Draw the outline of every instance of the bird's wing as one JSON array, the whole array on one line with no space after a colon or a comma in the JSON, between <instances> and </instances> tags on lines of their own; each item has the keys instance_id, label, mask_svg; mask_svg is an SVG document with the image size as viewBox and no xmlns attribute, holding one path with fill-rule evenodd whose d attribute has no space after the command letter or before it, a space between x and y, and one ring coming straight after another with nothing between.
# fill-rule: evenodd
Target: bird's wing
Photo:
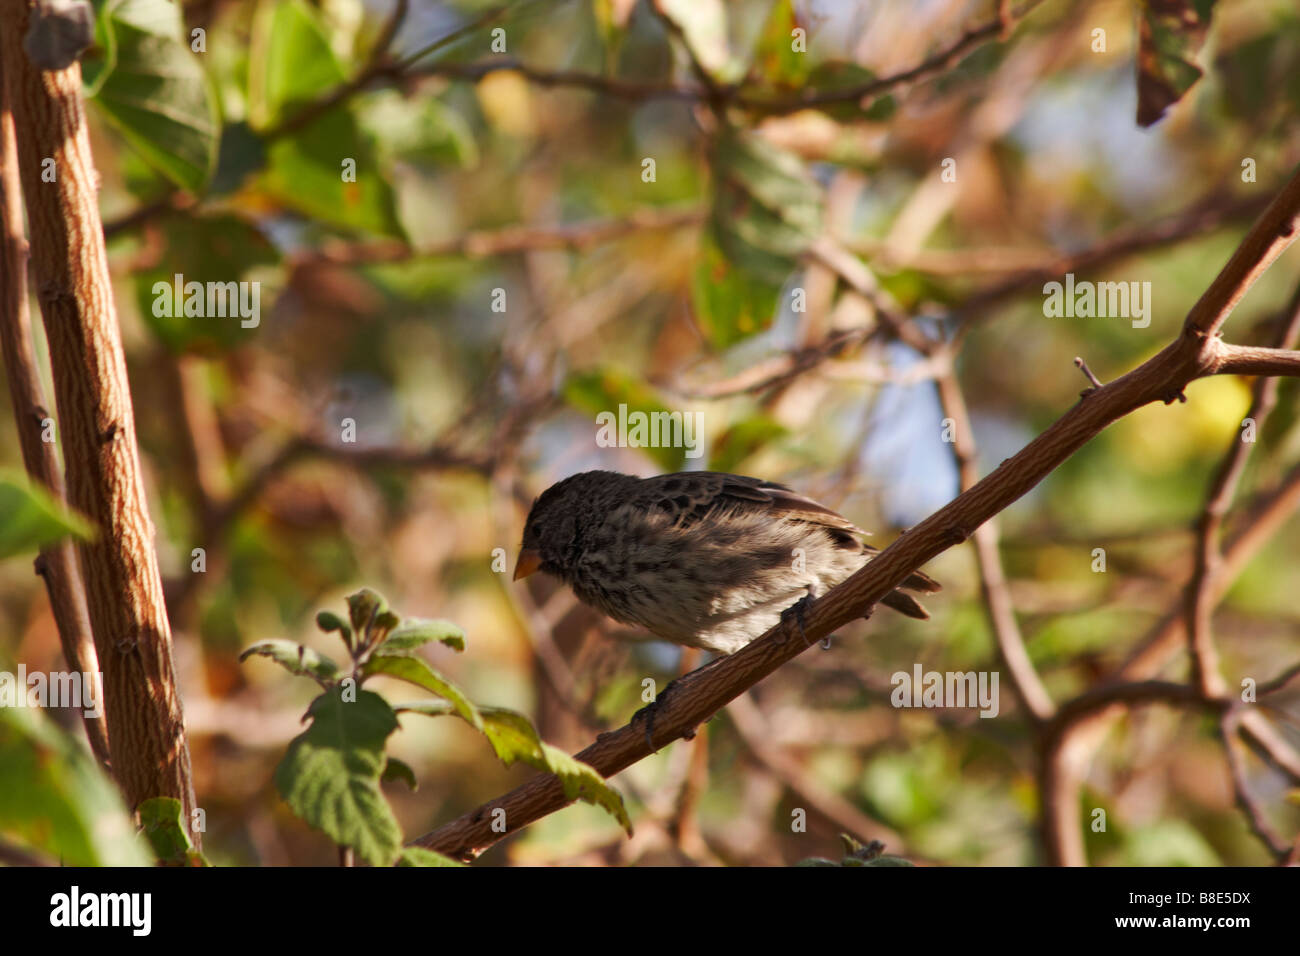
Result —
<instances>
[{"instance_id":1,"label":"bird's wing","mask_svg":"<svg viewBox=\"0 0 1300 956\"><path fill-rule=\"evenodd\" d=\"M803 521L825 529L842 548L860 548L869 555L879 553L877 549L859 541L858 536L868 534L833 510L780 484L751 477L715 472L682 472L644 479L640 484L643 505L649 510L667 514L679 528L689 527L722 510L750 508L770 512L772 516ZM919 570L912 573L901 586L912 590L934 592L941 590L941 584Z\"/></svg>"},{"instance_id":2,"label":"bird's wing","mask_svg":"<svg viewBox=\"0 0 1300 956\"><path fill-rule=\"evenodd\" d=\"M686 526L699 522L716 511L742 508L759 509L771 512L773 516L805 521L832 531L854 536L866 534L862 530L831 509L780 484L750 477L714 472L683 472L644 479L641 491L647 496L650 507L673 515L681 525Z\"/></svg>"}]
</instances>

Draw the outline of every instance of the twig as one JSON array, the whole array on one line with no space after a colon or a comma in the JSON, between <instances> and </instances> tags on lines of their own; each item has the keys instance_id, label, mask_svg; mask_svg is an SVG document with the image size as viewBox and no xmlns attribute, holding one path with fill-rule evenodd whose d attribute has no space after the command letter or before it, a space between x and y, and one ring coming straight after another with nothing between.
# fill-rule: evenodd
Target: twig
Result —
<instances>
[{"instance_id":1,"label":"twig","mask_svg":"<svg viewBox=\"0 0 1300 956\"><path fill-rule=\"evenodd\" d=\"M972 535L978 565L983 602L997 643L999 654L1012 678L1012 685L1032 720L1040 723L1049 719L1057 708L1031 661L1019 627L1001 559L996 521L992 518L976 527ZM937 379L940 402L945 416L953 420L953 455L957 465L961 491L967 491L978 482L977 452L967 406L955 372L951 368Z\"/></svg>"},{"instance_id":2,"label":"twig","mask_svg":"<svg viewBox=\"0 0 1300 956\"><path fill-rule=\"evenodd\" d=\"M1257 685L1257 692L1259 697L1264 697L1282 690L1300 673L1300 662L1288 668L1271 680Z\"/></svg>"},{"instance_id":3,"label":"twig","mask_svg":"<svg viewBox=\"0 0 1300 956\"><path fill-rule=\"evenodd\" d=\"M900 851L905 843L897 833L863 813L849 801L835 793L824 789L781 747L770 743L770 733L761 712L747 694L741 694L727 706L727 711L742 741L753 757L812 811L840 830L853 833L869 839L877 839Z\"/></svg>"},{"instance_id":4,"label":"twig","mask_svg":"<svg viewBox=\"0 0 1300 956\"><path fill-rule=\"evenodd\" d=\"M1267 194L1241 199L1226 200L1216 195L1193 208L1154 225L1121 231L1078 253L1060 256L1043 267L1024 271L974 293L958 305L954 311L961 324L967 325L989 314L1005 301L1020 295L1068 272L1082 274L1094 272L1136 254L1174 244L1214 231L1235 220L1257 216L1268 204Z\"/></svg>"},{"instance_id":5,"label":"twig","mask_svg":"<svg viewBox=\"0 0 1300 956\"><path fill-rule=\"evenodd\" d=\"M1002 38L1008 29L1008 23L1001 14L991 21L969 29L949 45L911 68L852 87L832 90L805 92L790 98L764 98L741 94L734 96L734 103L760 114L769 115L788 114L811 108L876 99L900 87L944 72L960 62L976 49L991 40ZM1043 0L1030 0L1010 13L1015 20L1021 19L1039 5Z\"/></svg>"},{"instance_id":6,"label":"twig","mask_svg":"<svg viewBox=\"0 0 1300 956\"><path fill-rule=\"evenodd\" d=\"M267 142L283 137L309 125L326 112L355 95L384 74L389 66L389 54L391 45L408 11L408 0L396 0L393 11L382 27L365 65L354 78L338 86L320 98L296 110L280 121L260 131L260 136Z\"/></svg>"},{"instance_id":7,"label":"twig","mask_svg":"<svg viewBox=\"0 0 1300 956\"><path fill-rule=\"evenodd\" d=\"M359 243L332 240L294 257L295 265L323 262L338 265L358 265L406 261L414 259L456 256L477 259L534 251L556 249L580 251L639 232L678 229L697 225L704 221L705 213L697 208L678 209L649 207L634 212L625 217L546 225L519 225L490 230L477 230L441 242L429 243L416 248L397 240Z\"/></svg>"},{"instance_id":8,"label":"twig","mask_svg":"<svg viewBox=\"0 0 1300 956\"><path fill-rule=\"evenodd\" d=\"M1271 825L1263 808L1254 797L1249 787L1245 764L1237 750L1236 742L1237 730L1237 712L1235 708L1227 711L1221 716L1218 727L1220 737L1233 786L1235 801L1245 816L1252 832L1259 838L1277 863L1284 863L1290 855L1291 845L1283 841Z\"/></svg>"},{"instance_id":9,"label":"twig","mask_svg":"<svg viewBox=\"0 0 1300 956\"><path fill-rule=\"evenodd\" d=\"M1067 716L1050 747L1045 748L1040 777L1040 791L1044 809L1043 828L1050 861L1060 865L1084 865L1086 858L1081 833L1079 790L1091 755L1123 708L1117 707ZM1255 555L1300 506L1300 466L1296 467L1273 489L1259 495L1225 549L1222 570L1209 585L1218 601ZM1187 622L1181 597L1113 676L1111 683L1137 680L1159 672L1185 640ZM1295 782L1300 782L1300 756L1260 712L1247 711L1238 716L1242 734Z\"/></svg>"},{"instance_id":10,"label":"twig","mask_svg":"<svg viewBox=\"0 0 1300 956\"><path fill-rule=\"evenodd\" d=\"M1211 635L1210 618L1217 599L1209 585L1223 563L1218 539L1224 519L1231 505L1254 443L1246 441L1240 432L1234 431L1227 450L1211 482L1201 514L1197 522L1194 552L1194 568L1186 590L1185 611L1194 682L1208 695L1226 694L1226 685L1219 670L1219 658ZM1277 401L1278 378L1261 376L1253 385L1251 402L1246 418L1252 421L1256 431L1261 430ZM1300 335L1300 286L1297 287L1275 334L1275 349L1288 350ZM1286 353L1297 360L1296 368L1300 370L1300 353ZM1251 350L1255 353L1275 350Z\"/></svg>"},{"instance_id":11,"label":"twig","mask_svg":"<svg viewBox=\"0 0 1300 956\"><path fill-rule=\"evenodd\" d=\"M1081 396L1088 394L1095 389L1103 387L1103 384L1092 371L1088 366L1085 360L1081 357L1075 356L1074 363L1081 371L1093 386L1092 388L1080 393Z\"/></svg>"}]
</instances>

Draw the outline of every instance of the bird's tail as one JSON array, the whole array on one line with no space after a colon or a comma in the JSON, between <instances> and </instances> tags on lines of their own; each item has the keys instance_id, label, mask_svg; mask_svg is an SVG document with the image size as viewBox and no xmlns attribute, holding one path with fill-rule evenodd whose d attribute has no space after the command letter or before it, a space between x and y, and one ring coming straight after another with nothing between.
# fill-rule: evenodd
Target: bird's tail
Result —
<instances>
[{"instance_id":1,"label":"bird's tail","mask_svg":"<svg viewBox=\"0 0 1300 956\"><path fill-rule=\"evenodd\" d=\"M881 603L907 616L922 620L928 620L930 616L926 609L916 599L900 590L894 590L883 598ZM923 592L932 593L941 590L942 586L932 578L920 571L915 571L903 583L901 587Z\"/></svg>"},{"instance_id":2,"label":"bird's tail","mask_svg":"<svg viewBox=\"0 0 1300 956\"><path fill-rule=\"evenodd\" d=\"M920 620L928 620L930 616L926 610L916 599L900 590L894 590L881 599L881 603L902 614ZM942 585L926 574L918 570L911 573L899 587L921 592L932 593L942 590ZM878 549L863 543L863 551L870 558L879 553Z\"/></svg>"},{"instance_id":3,"label":"bird's tail","mask_svg":"<svg viewBox=\"0 0 1300 956\"><path fill-rule=\"evenodd\" d=\"M895 590L886 595L881 601L881 603L909 617L922 620L928 620L930 616L927 610L912 596L900 590Z\"/></svg>"}]
</instances>

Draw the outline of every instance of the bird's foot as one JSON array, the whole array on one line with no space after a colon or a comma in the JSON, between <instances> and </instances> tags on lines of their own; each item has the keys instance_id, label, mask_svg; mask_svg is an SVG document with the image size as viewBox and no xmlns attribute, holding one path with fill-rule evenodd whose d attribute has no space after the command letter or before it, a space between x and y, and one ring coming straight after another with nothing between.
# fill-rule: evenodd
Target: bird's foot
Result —
<instances>
[{"instance_id":1,"label":"bird's foot","mask_svg":"<svg viewBox=\"0 0 1300 956\"><path fill-rule=\"evenodd\" d=\"M673 680L649 703L634 713L630 722L644 721L646 743L651 753L658 752L653 739L655 719L660 705L681 686L689 683L711 669L719 665L725 660L725 656L718 656L696 669ZM694 738L695 730L681 733L682 739L689 740Z\"/></svg>"},{"instance_id":2,"label":"bird's foot","mask_svg":"<svg viewBox=\"0 0 1300 956\"><path fill-rule=\"evenodd\" d=\"M647 747L651 753L658 753L653 739L655 718L662 701L666 699L674 689L676 682L675 680L667 685L662 692L657 693L654 699L632 715L631 722L644 721L645 726L644 730Z\"/></svg>"},{"instance_id":3,"label":"bird's foot","mask_svg":"<svg viewBox=\"0 0 1300 956\"><path fill-rule=\"evenodd\" d=\"M811 592L794 604L782 611L781 616L781 622L784 632L788 633L792 623L806 646L810 645L805 628L805 620L807 611L815 598Z\"/></svg>"}]
</instances>

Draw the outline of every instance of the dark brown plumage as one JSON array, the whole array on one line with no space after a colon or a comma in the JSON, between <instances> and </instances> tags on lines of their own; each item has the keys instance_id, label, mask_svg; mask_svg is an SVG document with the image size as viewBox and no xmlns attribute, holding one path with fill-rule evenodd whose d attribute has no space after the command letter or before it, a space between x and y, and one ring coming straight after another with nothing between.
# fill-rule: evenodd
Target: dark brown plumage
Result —
<instances>
[{"instance_id":1,"label":"dark brown plumage","mask_svg":"<svg viewBox=\"0 0 1300 956\"><path fill-rule=\"evenodd\" d=\"M782 612L808 595L819 596L863 566L877 551L858 540L864 532L832 510L781 485L754 478L714 472L685 472L642 479L614 472L592 471L572 476L553 485L535 501L526 522L515 579L540 570L562 579L581 600L620 622L642 626L663 639L724 654L733 653L780 621ZM924 619L929 615L914 598L896 589L881 602L908 616ZM917 571L902 585L913 590L935 592L941 585Z\"/></svg>"}]
</instances>

